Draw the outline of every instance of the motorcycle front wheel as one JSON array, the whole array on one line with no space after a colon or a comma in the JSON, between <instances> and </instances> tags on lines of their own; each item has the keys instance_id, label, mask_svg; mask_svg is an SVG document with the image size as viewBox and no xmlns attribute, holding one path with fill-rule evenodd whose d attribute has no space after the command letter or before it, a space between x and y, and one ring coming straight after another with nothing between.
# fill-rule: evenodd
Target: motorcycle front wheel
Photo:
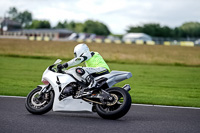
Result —
<instances>
[{"instance_id":1,"label":"motorcycle front wheel","mask_svg":"<svg viewBox=\"0 0 200 133\"><path fill-rule=\"evenodd\" d=\"M113 120L118 119L124 116L129 110L131 106L131 97L129 93L125 90L119 87L113 87L105 90L110 93L111 97L112 95L114 99L113 101L106 104L107 105L96 104L96 110L99 116L105 119L111 119Z\"/></svg>"},{"instance_id":2,"label":"motorcycle front wheel","mask_svg":"<svg viewBox=\"0 0 200 133\"><path fill-rule=\"evenodd\" d=\"M28 94L26 99L25 102L25 106L26 108L30 113L40 115L48 112L52 109L54 97L54 93L53 91L47 92L49 93L45 93L41 95L39 94L41 93L39 93L42 88L41 87L37 87Z\"/></svg>"}]
</instances>

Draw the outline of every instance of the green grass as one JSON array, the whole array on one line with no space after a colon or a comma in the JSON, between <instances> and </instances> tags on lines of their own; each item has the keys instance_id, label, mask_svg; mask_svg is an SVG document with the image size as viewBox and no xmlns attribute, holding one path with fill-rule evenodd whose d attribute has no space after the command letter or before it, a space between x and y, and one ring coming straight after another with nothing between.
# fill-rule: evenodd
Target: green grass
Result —
<instances>
[{"instance_id":1,"label":"green grass","mask_svg":"<svg viewBox=\"0 0 200 133\"><path fill-rule=\"evenodd\" d=\"M115 85L121 87L125 84L130 84L132 88L130 92L132 98L132 102L136 103L155 104L168 105L185 106L200 107L200 67L169 66L151 65L126 64L112 63L108 63L111 69L114 70L129 71L133 73L133 77L129 79ZM12 57L0 56L0 95L6 95L25 96L34 88L39 84L41 84L41 77L44 70L56 60L52 59L39 59Z\"/></svg>"},{"instance_id":2,"label":"green grass","mask_svg":"<svg viewBox=\"0 0 200 133\"><path fill-rule=\"evenodd\" d=\"M173 66L169 66L147 65L140 65L114 64L110 64L110 65L113 69L124 70L132 72L133 76L133 78L129 79L128 80L118 84L120 85L124 85L122 84L126 82L130 84L132 88L131 92L131 96L133 100L134 103L158 104L165 105L190 106L199 107L200 107L200 68L198 67L193 67Z\"/></svg>"}]
</instances>

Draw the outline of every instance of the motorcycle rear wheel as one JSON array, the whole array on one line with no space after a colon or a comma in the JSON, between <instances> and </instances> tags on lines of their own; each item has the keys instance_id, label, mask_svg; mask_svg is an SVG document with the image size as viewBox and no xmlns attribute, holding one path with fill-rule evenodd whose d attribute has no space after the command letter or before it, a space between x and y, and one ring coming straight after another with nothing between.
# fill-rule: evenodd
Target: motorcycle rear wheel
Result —
<instances>
[{"instance_id":1,"label":"motorcycle rear wheel","mask_svg":"<svg viewBox=\"0 0 200 133\"><path fill-rule=\"evenodd\" d=\"M53 105L54 96L54 92L52 91L51 91L48 93L41 96L39 94L39 93L41 89L41 87L37 87L28 94L26 99L25 102L25 106L26 108L30 113L39 115L44 114L48 112L52 109ZM39 96L40 98L38 99Z\"/></svg>"},{"instance_id":2,"label":"motorcycle rear wheel","mask_svg":"<svg viewBox=\"0 0 200 133\"><path fill-rule=\"evenodd\" d=\"M96 104L96 110L99 116L105 119L111 119L113 120L118 119L124 116L129 110L131 106L131 97L129 93L125 90L119 87L113 87L105 90L111 94L111 95L116 96L118 97L117 102L113 105L104 105Z\"/></svg>"}]
</instances>

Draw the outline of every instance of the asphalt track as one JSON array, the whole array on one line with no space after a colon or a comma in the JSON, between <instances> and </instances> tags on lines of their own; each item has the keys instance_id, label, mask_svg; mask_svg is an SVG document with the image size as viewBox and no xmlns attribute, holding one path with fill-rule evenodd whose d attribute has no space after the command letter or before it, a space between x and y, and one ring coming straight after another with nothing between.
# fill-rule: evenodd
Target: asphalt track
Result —
<instances>
[{"instance_id":1,"label":"asphalt track","mask_svg":"<svg viewBox=\"0 0 200 133\"><path fill-rule=\"evenodd\" d=\"M127 115L118 120L107 120L100 118L97 114L91 113L72 113L50 112L44 115L33 115L26 111L24 104L25 100L24 98L20 98L0 97L0 133L200 133L200 109L178 108L159 107L151 106L147 106L133 105Z\"/></svg>"}]
</instances>

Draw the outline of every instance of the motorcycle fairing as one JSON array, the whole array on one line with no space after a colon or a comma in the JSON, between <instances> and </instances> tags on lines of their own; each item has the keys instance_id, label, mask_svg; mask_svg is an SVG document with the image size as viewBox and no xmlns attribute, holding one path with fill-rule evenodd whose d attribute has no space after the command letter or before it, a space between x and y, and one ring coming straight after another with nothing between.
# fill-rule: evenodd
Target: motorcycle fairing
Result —
<instances>
[{"instance_id":1,"label":"motorcycle fairing","mask_svg":"<svg viewBox=\"0 0 200 133\"><path fill-rule=\"evenodd\" d=\"M63 74L57 73L50 71L47 69L43 75L43 79L47 80L52 86L54 89L55 94L54 98L53 111L87 111L92 112L92 105L87 102L86 102L81 99L73 99L72 97L68 97L60 101L59 99L60 93L59 89L59 85L56 82L58 78L61 84L60 85L61 89L61 93L65 86L72 82L76 82L76 80L74 78L67 74ZM71 71L68 72L70 72L74 75L72 68ZM45 86L40 86L43 87Z\"/></svg>"},{"instance_id":2,"label":"motorcycle fairing","mask_svg":"<svg viewBox=\"0 0 200 133\"><path fill-rule=\"evenodd\" d=\"M131 72L121 71L112 71L109 73L95 78L95 80L97 80L103 77L109 79L106 81L108 86L109 86L109 88L113 86L113 85L126 79L128 79L132 77L132 76Z\"/></svg>"},{"instance_id":3,"label":"motorcycle fairing","mask_svg":"<svg viewBox=\"0 0 200 133\"><path fill-rule=\"evenodd\" d=\"M92 105L87 102L86 102L81 99L73 99L71 96L63 99L63 100L60 101L59 98L60 94L59 89L59 85L58 85L54 88L57 88L53 91L55 91L55 95L53 107L53 111L87 111L92 112ZM62 90L63 90L65 86L72 82L75 82L75 79L71 77L72 76L66 74L65 76L59 76L58 78L60 79ZM62 85L63 84L65 85Z\"/></svg>"},{"instance_id":4,"label":"motorcycle fairing","mask_svg":"<svg viewBox=\"0 0 200 133\"><path fill-rule=\"evenodd\" d=\"M74 111L78 112L83 111L87 111L92 112L92 104L88 103L81 99L73 99L71 96L63 99L63 100L60 101L59 98L60 94L59 87L63 90L65 86L72 82L76 82L77 78L79 80L81 80L79 76L77 76L74 70L76 68L73 68L68 70L65 72L72 74L76 79L75 79L71 76L68 74L63 74L55 73L51 71L47 71L46 70L45 75L43 78L51 83L51 84L54 89L55 94L53 107L53 111ZM111 87L115 84L119 82L129 78L133 76L132 75L130 72L120 71L112 71L109 73L95 78L95 80L97 80L103 77L109 79L106 81L109 87ZM56 83L57 79L59 79L60 83L61 83L60 86Z\"/></svg>"}]
</instances>

